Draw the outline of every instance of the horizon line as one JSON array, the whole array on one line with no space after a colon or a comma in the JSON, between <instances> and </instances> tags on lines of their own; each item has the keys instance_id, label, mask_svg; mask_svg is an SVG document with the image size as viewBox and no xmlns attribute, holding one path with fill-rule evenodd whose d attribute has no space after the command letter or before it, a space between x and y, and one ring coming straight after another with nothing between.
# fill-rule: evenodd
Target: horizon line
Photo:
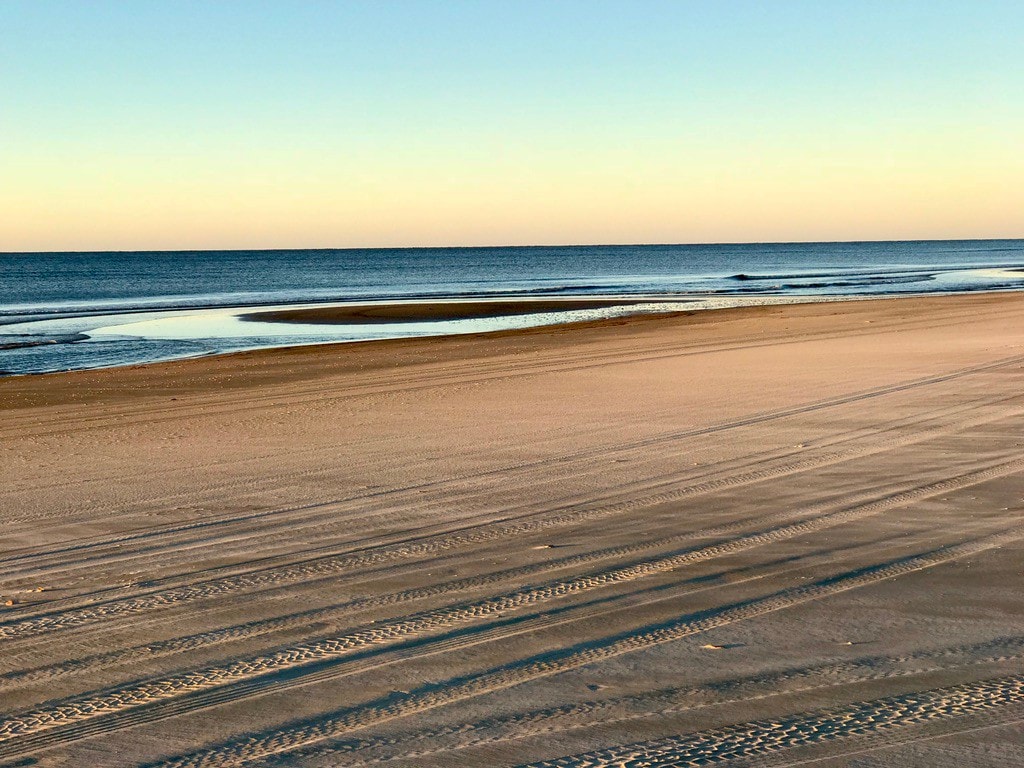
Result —
<instances>
[{"instance_id":1,"label":"horizon line","mask_svg":"<svg viewBox=\"0 0 1024 768\"><path fill-rule=\"evenodd\" d=\"M555 248L620 247L695 247L777 245L844 245L898 243L980 242L1023 241L1024 236L1002 237L937 238L831 240L729 241L701 242L567 243L456 245L364 246L269 247L237 248L163 248L60 250L26 250L0 251L0 256L13 255L126 253L209 253L249 251L256 252L343 251L362 251L373 250L388 251L431 250L494 250L518 248L525 249Z\"/></svg>"}]
</instances>

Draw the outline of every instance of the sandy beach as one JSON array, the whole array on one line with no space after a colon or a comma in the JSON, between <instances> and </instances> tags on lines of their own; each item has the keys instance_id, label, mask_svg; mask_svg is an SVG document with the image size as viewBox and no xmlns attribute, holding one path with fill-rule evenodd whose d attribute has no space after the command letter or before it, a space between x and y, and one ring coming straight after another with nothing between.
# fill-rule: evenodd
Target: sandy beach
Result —
<instances>
[{"instance_id":1,"label":"sandy beach","mask_svg":"<svg viewBox=\"0 0 1024 768\"><path fill-rule=\"evenodd\" d=\"M653 766L684 765L947 766L1024 765L1024 293L995 293L763 307L640 317L481 335L269 350L126 368L0 379L0 766Z\"/></svg>"}]
</instances>

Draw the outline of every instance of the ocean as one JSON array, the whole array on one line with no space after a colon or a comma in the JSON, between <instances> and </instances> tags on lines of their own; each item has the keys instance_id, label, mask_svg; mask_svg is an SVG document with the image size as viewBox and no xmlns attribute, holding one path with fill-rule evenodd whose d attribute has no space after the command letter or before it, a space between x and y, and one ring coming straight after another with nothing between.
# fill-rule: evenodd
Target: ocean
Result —
<instances>
[{"instance_id":1,"label":"ocean","mask_svg":"<svg viewBox=\"0 0 1024 768\"><path fill-rule=\"evenodd\" d=\"M619 296L678 300L690 306L727 306L751 301L1024 289L1024 240L971 240L832 243L304 250L49 253L0 253L0 373L11 375L125 365L272 346L472 332L602 316L618 310L599 309L492 319L388 324L365 328L244 322L238 319L241 310L320 303L455 298Z\"/></svg>"}]
</instances>

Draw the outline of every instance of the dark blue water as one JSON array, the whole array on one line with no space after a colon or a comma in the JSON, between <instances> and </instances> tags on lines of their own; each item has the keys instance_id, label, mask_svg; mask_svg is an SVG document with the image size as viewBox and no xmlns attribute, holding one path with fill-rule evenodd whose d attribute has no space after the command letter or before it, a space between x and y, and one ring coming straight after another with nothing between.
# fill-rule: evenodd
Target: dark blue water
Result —
<instances>
[{"instance_id":1,"label":"dark blue water","mask_svg":"<svg viewBox=\"0 0 1024 768\"><path fill-rule=\"evenodd\" d=\"M1024 253L1023 240L787 244L614 246L258 251L67 253L0 253L0 371L26 373L114 365L293 342L253 333L252 338L201 338L191 331L179 339L114 334L99 338L90 332L114 320L139 319L131 313L161 310L200 312L216 308L333 301L433 297L631 295L742 297L759 296L842 296L1010 289L1024 288Z\"/></svg>"}]
</instances>

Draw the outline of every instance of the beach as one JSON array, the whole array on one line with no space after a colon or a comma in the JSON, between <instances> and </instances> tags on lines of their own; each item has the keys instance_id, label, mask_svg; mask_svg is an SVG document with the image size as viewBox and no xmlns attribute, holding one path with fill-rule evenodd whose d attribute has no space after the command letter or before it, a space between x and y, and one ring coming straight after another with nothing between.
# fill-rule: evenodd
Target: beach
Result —
<instances>
[{"instance_id":1,"label":"beach","mask_svg":"<svg viewBox=\"0 0 1024 768\"><path fill-rule=\"evenodd\" d=\"M736 765L882 766L1024 764L1024 293L995 292L678 312L483 334L271 349L154 364L0 379L0 766L295 766L704 765L736 758ZM424 301L415 317L436 317Z\"/></svg>"}]
</instances>

